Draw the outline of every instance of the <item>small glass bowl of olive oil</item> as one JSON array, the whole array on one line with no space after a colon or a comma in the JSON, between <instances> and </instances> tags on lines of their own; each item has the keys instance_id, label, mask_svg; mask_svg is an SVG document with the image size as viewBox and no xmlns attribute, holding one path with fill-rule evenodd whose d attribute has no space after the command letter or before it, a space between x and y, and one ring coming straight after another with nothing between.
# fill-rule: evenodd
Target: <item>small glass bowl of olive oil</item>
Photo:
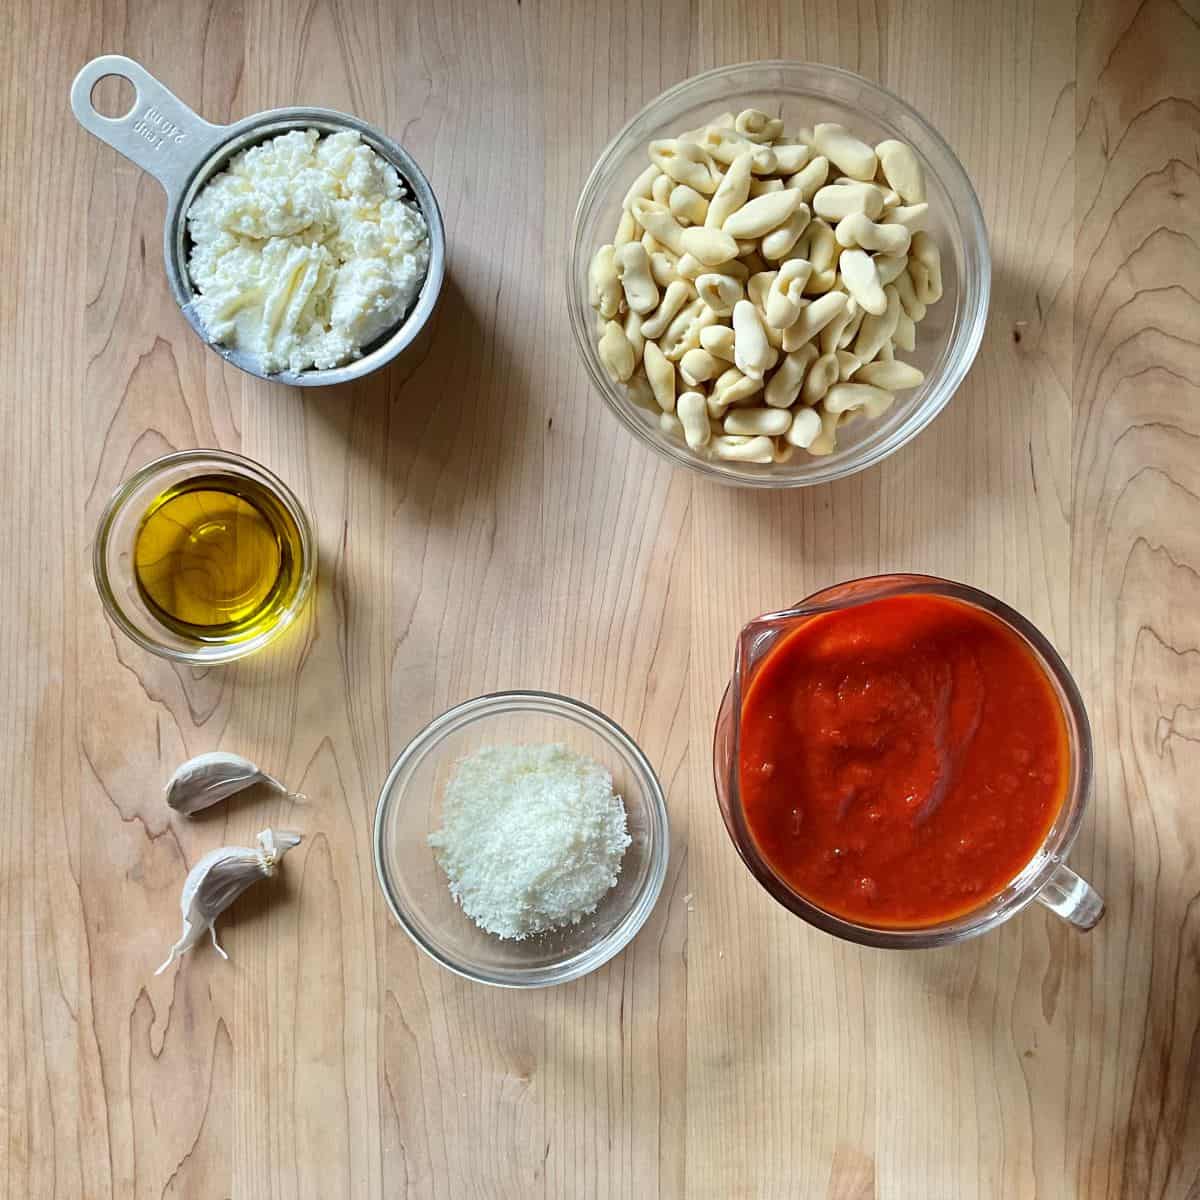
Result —
<instances>
[{"instance_id":1,"label":"small glass bowl of olive oil","mask_svg":"<svg viewBox=\"0 0 1200 1200\"><path fill-rule=\"evenodd\" d=\"M215 450L190 450L170 454L148 464L123 483L105 508L96 538L93 560L97 588L110 619L135 642L158 655L193 663L224 663L254 652L282 633L303 609L316 574L316 548L308 518L292 491L272 473L242 456Z\"/></svg>"}]
</instances>

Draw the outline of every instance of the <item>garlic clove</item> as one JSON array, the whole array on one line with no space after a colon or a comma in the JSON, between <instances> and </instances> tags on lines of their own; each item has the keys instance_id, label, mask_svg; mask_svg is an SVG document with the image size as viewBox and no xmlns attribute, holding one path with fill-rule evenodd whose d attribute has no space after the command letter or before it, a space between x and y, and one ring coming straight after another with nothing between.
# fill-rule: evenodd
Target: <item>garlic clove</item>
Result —
<instances>
[{"instance_id":1,"label":"garlic clove","mask_svg":"<svg viewBox=\"0 0 1200 1200\"><path fill-rule=\"evenodd\" d=\"M225 752L209 752L194 757L177 768L165 787L166 802L173 809L189 816L260 782L267 783L278 791L295 799L304 799L301 794L291 792L279 781L242 756Z\"/></svg>"},{"instance_id":2,"label":"garlic clove","mask_svg":"<svg viewBox=\"0 0 1200 1200\"><path fill-rule=\"evenodd\" d=\"M159 974L209 934L215 949L224 959L229 958L217 940L215 925L217 917L254 883L276 874L278 864L287 851L301 843L301 835L288 831L275 831L268 828L258 834L259 848L221 847L202 856L190 870L184 884L180 904L183 920L181 937L171 948L167 958L154 973Z\"/></svg>"}]
</instances>

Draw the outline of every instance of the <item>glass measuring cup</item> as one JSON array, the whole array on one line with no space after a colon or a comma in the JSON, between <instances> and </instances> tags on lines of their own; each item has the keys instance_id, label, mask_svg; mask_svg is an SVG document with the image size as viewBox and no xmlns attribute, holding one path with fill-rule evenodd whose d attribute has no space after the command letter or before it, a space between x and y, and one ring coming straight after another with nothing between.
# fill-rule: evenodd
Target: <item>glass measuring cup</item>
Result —
<instances>
[{"instance_id":1,"label":"glass measuring cup","mask_svg":"<svg viewBox=\"0 0 1200 1200\"><path fill-rule=\"evenodd\" d=\"M1088 718L1076 684L1058 654L1043 635L1021 615L989 594L962 584L929 576L893 574L849 581L817 593L793 608L755 618L743 628L738 640L733 677L725 692L714 730L714 780L725 826L742 860L762 886L785 908L826 932L859 944L883 948L912 949L949 945L983 933L999 925L1036 900L1081 931L1093 928L1104 914L1104 902L1097 892L1064 862L1077 835L1090 794L1092 782L1092 741ZM1016 634L1045 673L1061 709L1068 735L1069 775L1064 801L1040 848L1006 887L974 910L940 923L913 928L882 928L860 924L825 911L786 885L759 852L746 822L739 791L740 717L744 693L754 674L779 639L811 617L888 597L921 594L948 597L988 612Z\"/></svg>"}]
</instances>

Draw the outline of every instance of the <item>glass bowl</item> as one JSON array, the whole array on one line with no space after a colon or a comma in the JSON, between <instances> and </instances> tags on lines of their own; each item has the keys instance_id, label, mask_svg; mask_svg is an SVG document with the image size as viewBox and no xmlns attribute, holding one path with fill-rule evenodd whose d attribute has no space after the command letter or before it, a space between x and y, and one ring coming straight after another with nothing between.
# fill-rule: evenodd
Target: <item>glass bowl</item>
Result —
<instances>
[{"instance_id":1,"label":"glass bowl","mask_svg":"<svg viewBox=\"0 0 1200 1200\"><path fill-rule=\"evenodd\" d=\"M539 691L514 691L474 697L439 716L411 741L393 765L379 798L374 830L374 851L377 874L388 904L399 923L419 947L449 970L477 982L512 988L549 986L581 977L611 959L629 943L651 913L665 879L669 853L668 820L663 792L650 762L626 732L601 713L578 700ZM441 825L442 793L458 760L488 744L561 743L595 760L612 773L614 789L624 800L631 843L626 849L616 883L593 913L578 924L521 940L503 940L482 930L457 905L427 839Z\"/></svg>"},{"instance_id":2,"label":"glass bowl","mask_svg":"<svg viewBox=\"0 0 1200 1200\"><path fill-rule=\"evenodd\" d=\"M980 346L988 309L991 270L986 231L977 197L961 164L944 140L916 111L891 92L855 74L825 65L765 60L719 68L685 80L651 102L623 128L601 154L585 184L576 209L568 269L568 307L575 340L593 383L614 413L636 437L670 460L725 483L770 488L805 486L842 478L879 462L917 435L945 406L965 376ZM607 374L597 353L596 316L588 301L587 272L596 249L613 239L627 187L648 164L646 148L651 140L675 136L725 111L755 107L783 117L787 132L819 122L838 122L871 144L893 137L911 145L924 166L931 222L929 228L942 254L944 295L918 327L915 352L903 356L926 374L921 387L899 394L893 408L879 420L859 420L840 429L838 451L822 458L800 452L787 464L755 465L705 458L660 430L656 414L639 409Z\"/></svg>"},{"instance_id":3,"label":"glass bowl","mask_svg":"<svg viewBox=\"0 0 1200 1200\"><path fill-rule=\"evenodd\" d=\"M299 500L281 479L260 465L239 455L210 448L173 452L144 465L117 488L101 516L93 548L93 570L96 587L108 617L125 634L144 649L166 658L198 665L225 663L250 655L280 636L304 609L317 574L317 548L311 525ZM206 474L244 479L260 486L290 515L300 535L299 579L291 599L270 624L248 638L202 642L182 636L157 618L141 593L134 570L135 543L144 515L156 499L171 487Z\"/></svg>"}]
</instances>

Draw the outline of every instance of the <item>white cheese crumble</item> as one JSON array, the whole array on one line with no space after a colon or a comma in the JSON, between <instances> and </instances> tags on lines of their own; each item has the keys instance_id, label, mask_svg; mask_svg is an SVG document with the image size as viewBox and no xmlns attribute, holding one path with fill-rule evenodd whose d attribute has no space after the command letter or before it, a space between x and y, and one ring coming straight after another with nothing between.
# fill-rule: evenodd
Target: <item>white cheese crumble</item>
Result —
<instances>
[{"instance_id":1,"label":"white cheese crumble","mask_svg":"<svg viewBox=\"0 0 1200 1200\"><path fill-rule=\"evenodd\" d=\"M402 198L403 187L397 171L350 130L324 136L312 129L291 131L240 153L202 189L186 215L192 244L188 267L199 296L192 302L211 340L252 354L266 373L332 368L360 355L362 348L402 320L420 289L429 263L428 228L418 208Z\"/></svg>"},{"instance_id":2,"label":"white cheese crumble","mask_svg":"<svg viewBox=\"0 0 1200 1200\"><path fill-rule=\"evenodd\" d=\"M502 938L519 939L578 922L593 912L616 882L625 849L631 844L623 802L613 791L611 774L599 764L558 744L485 747L459 761L443 797L443 827L427 838L449 880L451 894L478 926Z\"/></svg>"}]
</instances>

